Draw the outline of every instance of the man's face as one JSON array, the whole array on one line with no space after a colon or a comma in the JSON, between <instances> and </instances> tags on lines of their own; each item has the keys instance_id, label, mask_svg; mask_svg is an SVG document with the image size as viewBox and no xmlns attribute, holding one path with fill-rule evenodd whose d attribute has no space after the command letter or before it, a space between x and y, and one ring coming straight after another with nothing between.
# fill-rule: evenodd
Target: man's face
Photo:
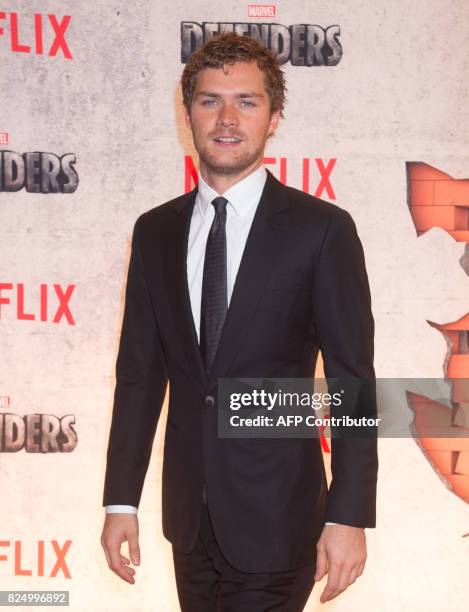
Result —
<instances>
[{"instance_id":1,"label":"man's face","mask_svg":"<svg viewBox=\"0 0 469 612\"><path fill-rule=\"evenodd\" d=\"M199 73L193 96L190 116L185 109L186 124L192 131L194 143L202 164L209 172L225 176L235 176L259 165L262 161L266 140L277 128L280 111L270 114L270 100L264 84L264 75L255 62L237 62L232 65L225 65L223 69L206 68Z\"/></svg>"}]
</instances>

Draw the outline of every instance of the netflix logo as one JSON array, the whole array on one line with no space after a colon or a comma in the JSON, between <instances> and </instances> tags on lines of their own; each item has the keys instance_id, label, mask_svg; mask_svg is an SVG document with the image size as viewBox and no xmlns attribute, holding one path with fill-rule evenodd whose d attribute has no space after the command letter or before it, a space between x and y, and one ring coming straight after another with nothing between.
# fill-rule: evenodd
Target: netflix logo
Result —
<instances>
[{"instance_id":1,"label":"netflix logo","mask_svg":"<svg viewBox=\"0 0 469 612\"><path fill-rule=\"evenodd\" d=\"M298 186L306 193L310 193L316 197L335 201L336 197L333 187L331 175L336 164L337 158L326 159L319 158L303 158L301 161L301 186ZM288 164L289 160L285 157L265 157L263 160L264 165L272 171L283 184L288 184ZM185 192L191 191L198 182L198 174L194 161L191 156L185 156L184 161L184 184Z\"/></svg>"},{"instance_id":2,"label":"netflix logo","mask_svg":"<svg viewBox=\"0 0 469 612\"><path fill-rule=\"evenodd\" d=\"M40 284L39 290L27 290L23 283L0 282L0 321L4 316L5 309L11 311L12 318L23 321L33 321L59 323L71 325L76 325L70 303L76 285L72 284L65 286L58 284L51 285L44 283Z\"/></svg>"},{"instance_id":3,"label":"netflix logo","mask_svg":"<svg viewBox=\"0 0 469 612\"><path fill-rule=\"evenodd\" d=\"M23 576L55 578L59 576L71 579L71 574L66 558L73 540L67 540L61 545L58 540L38 540L35 542L27 543L21 540L0 540L0 570L6 567L7 571L10 576ZM24 559L27 558L28 562Z\"/></svg>"},{"instance_id":4,"label":"netflix logo","mask_svg":"<svg viewBox=\"0 0 469 612\"><path fill-rule=\"evenodd\" d=\"M66 34L72 17L68 15L59 18L53 14L44 15L39 13L26 17L15 12L0 11L0 37L4 37L7 47L11 52L41 55L46 55L50 57L60 56L66 59L73 59L71 51L66 38Z\"/></svg>"}]
</instances>

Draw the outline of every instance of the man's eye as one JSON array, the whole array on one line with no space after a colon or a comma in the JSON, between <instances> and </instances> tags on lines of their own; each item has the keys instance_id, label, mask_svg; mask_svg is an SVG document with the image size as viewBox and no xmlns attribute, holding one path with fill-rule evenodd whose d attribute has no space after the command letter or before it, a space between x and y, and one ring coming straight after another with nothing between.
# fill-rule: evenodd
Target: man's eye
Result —
<instances>
[{"instance_id":1,"label":"man's eye","mask_svg":"<svg viewBox=\"0 0 469 612\"><path fill-rule=\"evenodd\" d=\"M250 106L254 106L256 105L252 102L247 100L243 100L242 103L243 105Z\"/></svg>"},{"instance_id":2,"label":"man's eye","mask_svg":"<svg viewBox=\"0 0 469 612\"><path fill-rule=\"evenodd\" d=\"M206 100L201 103L205 106L207 106L211 105L217 101L214 100Z\"/></svg>"}]
</instances>

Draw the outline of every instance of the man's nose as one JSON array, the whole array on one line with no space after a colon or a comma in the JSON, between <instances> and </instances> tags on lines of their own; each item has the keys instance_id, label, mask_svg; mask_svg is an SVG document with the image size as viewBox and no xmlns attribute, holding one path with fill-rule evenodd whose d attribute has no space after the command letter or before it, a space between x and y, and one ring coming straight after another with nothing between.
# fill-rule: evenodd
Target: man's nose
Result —
<instances>
[{"instance_id":1,"label":"man's nose","mask_svg":"<svg viewBox=\"0 0 469 612\"><path fill-rule=\"evenodd\" d=\"M217 120L217 124L221 126L226 127L233 125L238 125L238 120L237 115L235 109L227 105L221 107Z\"/></svg>"}]
</instances>

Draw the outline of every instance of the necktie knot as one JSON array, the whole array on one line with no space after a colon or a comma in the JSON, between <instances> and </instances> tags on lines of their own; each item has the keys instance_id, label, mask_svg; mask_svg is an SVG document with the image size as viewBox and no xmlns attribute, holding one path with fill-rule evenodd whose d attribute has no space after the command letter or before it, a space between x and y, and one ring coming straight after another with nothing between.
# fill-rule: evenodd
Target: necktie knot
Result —
<instances>
[{"instance_id":1,"label":"necktie knot","mask_svg":"<svg viewBox=\"0 0 469 612\"><path fill-rule=\"evenodd\" d=\"M218 215L223 212L226 211L226 206L228 202L229 201L225 198L221 196L214 198L211 203L214 206L215 210L215 214Z\"/></svg>"}]
</instances>

